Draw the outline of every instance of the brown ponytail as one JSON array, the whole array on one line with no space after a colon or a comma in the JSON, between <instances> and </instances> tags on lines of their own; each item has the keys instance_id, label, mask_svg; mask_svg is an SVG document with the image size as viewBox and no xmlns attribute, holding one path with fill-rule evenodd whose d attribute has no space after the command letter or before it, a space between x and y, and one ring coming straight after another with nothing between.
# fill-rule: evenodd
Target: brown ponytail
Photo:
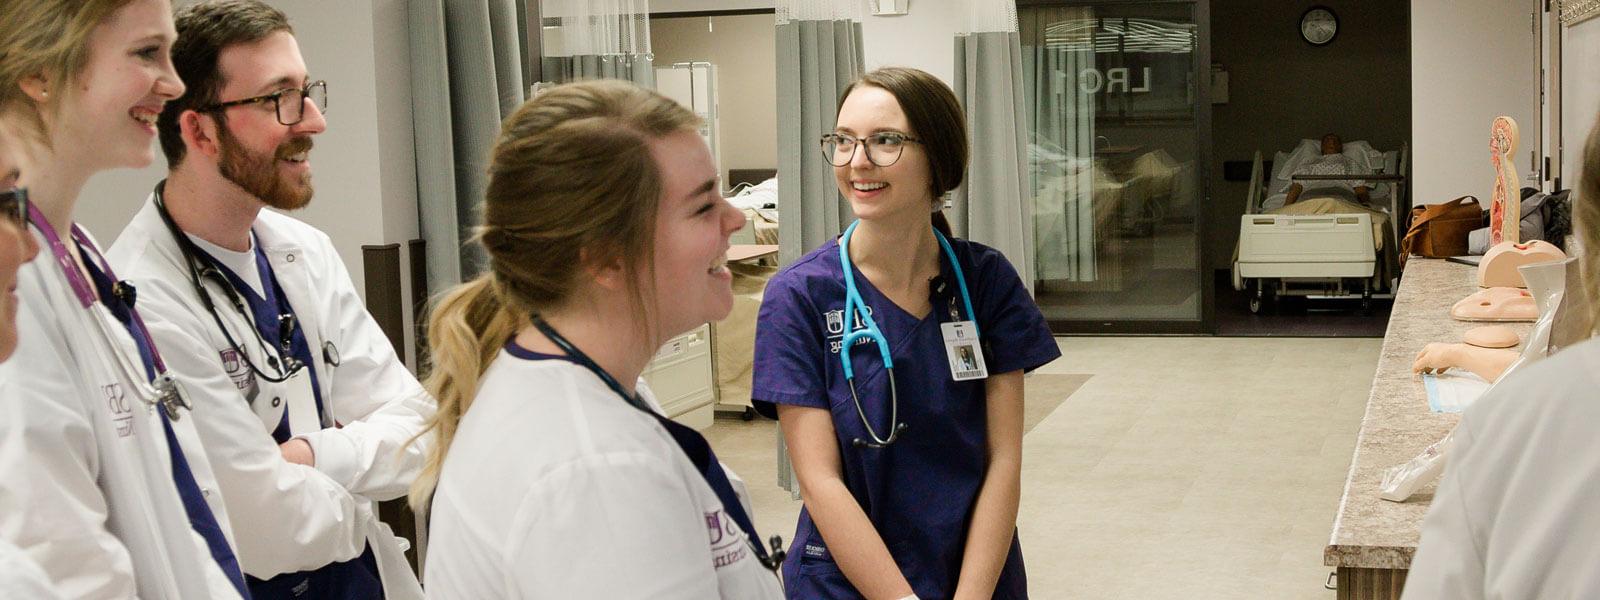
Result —
<instances>
[{"instance_id":1,"label":"brown ponytail","mask_svg":"<svg viewBox=\"0 0 1600 600\"><path fill-rule=\"evenodd\" d=\"M485 274L452 290L436 303L428 323L428 342L432 364L425 386L437 400L437 411L417 437L433 434L433 448L428 454L423 469L411 487L409 501L414 510L424 512L438 483L443 462L460 420L475 398L480 378L503 344L522 328L524 319L508 308L496 289L491 275Z\"/></svg>"},{"instance_id":2,"label":"brown ponytail","mask_svg":"<svg viewBox=\"0 0 1600 600\"><path fill-rule=\"evenodd\" d=\"M482 376L504 343L529 324L529 314L562 308L571 300L590 264L622 264L630 298L648 327L652 292L638 284L651 265L658 202L662 191L661 175L649 148L650 141L699 125L695 114L659 94L616 79L565 84L545 90L506 119L492 152L481 226L473 240L489 256L487 273L446 293L434 308L427 327L433 364L425 385L438 401L438 410L419 437L434 436L423 471L412 487L410 502L419 511L425 510L439 481L442 467L460 422L476 396Z\"/></svg>"},{"instance_id":3,"label":"brown ponytail","mask_svg":"<svg viewBox=\"0 0 1600 600\"><path fill-rule=\"evenodd\" d=\"M942 210L937 210L932 213L932 226L947 238L954 238L953 230L947 218Z\"/></svg>"}]
</instances>

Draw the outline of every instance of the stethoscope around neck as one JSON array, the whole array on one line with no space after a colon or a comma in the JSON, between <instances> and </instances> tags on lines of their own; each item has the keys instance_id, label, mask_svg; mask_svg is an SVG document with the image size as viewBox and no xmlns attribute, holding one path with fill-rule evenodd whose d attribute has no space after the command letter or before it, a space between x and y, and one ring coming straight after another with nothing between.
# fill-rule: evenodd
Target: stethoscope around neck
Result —
<instances>
[{"instance_id":1,"label":"stethoscope around neck","mask_svg":"<svg viewBox=\"0 0 1600 600\"><path fill-rule=\"evenodd\" d=\"M860 221L856 220L847 227L838 242L841 267L846 295L842 323L847 332L842 338L839 353L844 375L855 407L869 439L855 438L851 442L855 447L884 448L895 442L908 425L898 420L898 397L893 360L885 337L873 318L856 285L853 267L849 255L849 242ZM876 343L888 381L890 396L890 428L887 436L880 436L866 415L855 385L855 377L850 351L859 338L870 338ZM951 263L967 318L972 321L973 334L978 335L976 319L962 269L953 248L943 234L934 227L933 232L943 252ZM851 330L858 314L863 328Z\"/></svg>"},{"instance_id":2,"label":"stethoscope around neck","mask_svg":"<svg viewBox=\"0 0 1600 600\"><path fill-rule=\"evenodd\" d=\"M98 299L91 283L86 279L61 236L45 218L36 204L28 204L28 220L45 238L56 264L70 285L81 308L87 310L105 344L90 344L102 362L119 369L136 397L152 408L159 408L168 420L179 420L182 411L193 408L183 388L169 371L135 304L135 290L131 284L118 280L109 263L78 225L72 223L68 236L82 249L84 262L89 264L91 253L106 276L114 281L111 292L126 308L129 321L128 334L141 336L149 354L151 371L148 376L132 357L117 348L117 338L107 315L93 308ZM128 409L117 396L113 401L115 411Z\"/></svg>"},{"instance_id":3,"label":"stethoscope around neck","mask_svg":"<svg viewBox=\"0 0 1600 600\"><path fill-rule=\"evenodd\" d=\"M289 381L307 366L292 354L291 343L296 320L293 314L280 314L278 320L279 343L275 354L254 323L253 315L239 293L217 267L199 256L201 252L175 222L164 204L164 180L154 188L154 203L161 218L173 237L182 255L192 287L231 349L255 376L275 384ZM233 308L247 323L272 373L261 368L234 338L230 330L222 320L209 290L205 285L206 280L212 281L224 294ZM338 366L340 359L336 345L331 341L325 341L322 348L324 361L331 366Z\"/></svg>"}]
</instances>

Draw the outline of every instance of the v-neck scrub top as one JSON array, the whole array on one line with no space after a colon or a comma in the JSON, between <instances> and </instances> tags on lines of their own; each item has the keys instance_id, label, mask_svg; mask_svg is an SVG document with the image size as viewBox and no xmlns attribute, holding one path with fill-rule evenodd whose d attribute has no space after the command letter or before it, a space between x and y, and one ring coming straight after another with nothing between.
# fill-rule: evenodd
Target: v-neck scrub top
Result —
<instances>
[{"instance_id":1,"label":"v-neck scrub top","mask_svg":"<svg viewBox=\"0 0 1600 600\"><path fill-rule=\"evenodd\" d=\"M804 256L769 281L759 315L754 354L752 396L757 402L829 409L833 418L845 483L874 526L919 598L945 598L954 592L974 506L987 469L986 380L953 381L946 355L940 324L967 318L947 255L941 252L941 275L929 285L933 310L920 320L897 306L858 271L855 284L890 347L899 398L899 419L907 425L895 443L885 448L856 447L851 440L868 438L843 375L838 346L846 332L843 317L845 292L837 238ZM1043 317L1012 266L997 250L967 240L949 239L967 282L990 375L1032 370L1061 356ZM835 564L807 509L803 509L784 569L787 596L794 599L861 598ZM891 431L888 381L875 342L861 337L852 352L856 387L864 411L880 436ZM994 598L1027 598L1026 579L1019 543L1015 538L995 590Z\"/></svg>"}]
</instances>

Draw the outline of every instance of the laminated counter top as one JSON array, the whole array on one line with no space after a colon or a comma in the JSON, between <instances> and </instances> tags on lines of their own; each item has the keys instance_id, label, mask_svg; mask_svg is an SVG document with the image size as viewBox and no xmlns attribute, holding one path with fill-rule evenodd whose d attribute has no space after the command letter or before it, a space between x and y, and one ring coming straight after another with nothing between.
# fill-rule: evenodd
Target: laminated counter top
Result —
<instances>
[{"instance_id":1,"label":"laminated counter top","mask_svg":"<svg viewBox=\"0 0 1600 600\"><path fill-rule=\"evenodd\" d=\"M1453 304L1478 290L1475 267L1440 260L1413 257L1408 261L1395 300L1343 494L1324 556L1325 565L1336 568L1339 599L1372 599L1399 598L1407 570L1420 539L1422 523L1438 483L1427 484L1403 504L1380 499L1378 490L1385 471L1414 457L1449 432L1459 420L1459 414L1431 413L1421 376L1410 371L1417 354L1430 342L1459 342L1467 330L1490 323L1457 322L1448 315ZM1525 342L1532 323L1507 323Z\"/></svg>"}]
</instances>

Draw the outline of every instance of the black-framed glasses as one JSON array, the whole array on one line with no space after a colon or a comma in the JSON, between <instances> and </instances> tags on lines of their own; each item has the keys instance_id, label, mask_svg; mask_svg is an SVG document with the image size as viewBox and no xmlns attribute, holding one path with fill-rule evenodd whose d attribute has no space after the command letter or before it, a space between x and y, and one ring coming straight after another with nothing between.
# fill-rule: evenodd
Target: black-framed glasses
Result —
<instances>
[{"instance_id":1,"label":"black-framed glasses","mask_svg":"<svg viewBox=\"0 0 1600 600\"><path fill-rule=\"evenodd\" d=\"M311 100L324 115L328 111L327 99L327 85L325 81L319 80L309 83L304 88L290 88L259 96L243 99L218 103L199 108L198 112L214 112L241 105L273 103L279 124L287 126L296 125L304 119L306 100Z\"/></svg>"},{"instance_id":2,"label":"black-framed glasses","mask_svg":"<svg viewBox=\"0 0 1600 600\"><path fill-rule=\"evenodd\" d=\"M25 227L28 219L28 194L26 188L18 187L0 191L0 218L11 222L21 227Z\"/></svg>"},{"instance_id":3,"label":"black-framed glasses","mask_svg":"<svg viewBox=\"0 0 1600 600\"><path fill-rule=\"evenodd\" d=\"M858 139L846 134L834 133L824 135L819 141L825 158L832 166L841 167L848 165L853 159L858 145L865 147L868 160L879 167L887 167L897 163L907 142L920 143L918 139L896 132L880 132Z\"/></svg>"}]
</instances>

